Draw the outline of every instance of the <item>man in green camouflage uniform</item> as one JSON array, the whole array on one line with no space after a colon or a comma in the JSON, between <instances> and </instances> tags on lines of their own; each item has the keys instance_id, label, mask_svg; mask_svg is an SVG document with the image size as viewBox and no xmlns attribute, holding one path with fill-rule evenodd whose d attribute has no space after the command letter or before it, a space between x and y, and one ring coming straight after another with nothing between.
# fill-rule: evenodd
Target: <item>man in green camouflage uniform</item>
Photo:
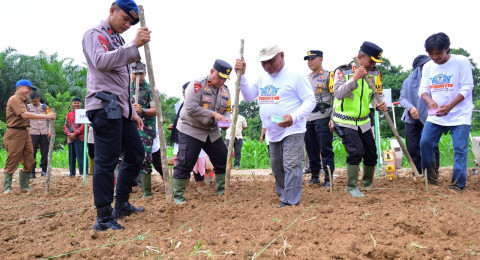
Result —
<instances>
[{"instance_id":1,"label":"man in green camouflage uniform","mask_svg":"<svg viewBox=\"0 0 480 260\"><path fill-rule=\"evenodd\" d=\"M132 82L130 88L131 103L133 103L134 108L143 121L144 125L142 130L139 130L139 134L141 138L145 151L145 157L140 169L140 173L142 182L143 198L152 197L151 184L152 162L152 147L156 134L156 112L154 98L149 83L145 81L145 70L146 68L144 64L140 62L136 62L131 65L132 73ZM138 100L136 100L136 84L138 78L139 83Z\"/></svg>"}]
</instances>

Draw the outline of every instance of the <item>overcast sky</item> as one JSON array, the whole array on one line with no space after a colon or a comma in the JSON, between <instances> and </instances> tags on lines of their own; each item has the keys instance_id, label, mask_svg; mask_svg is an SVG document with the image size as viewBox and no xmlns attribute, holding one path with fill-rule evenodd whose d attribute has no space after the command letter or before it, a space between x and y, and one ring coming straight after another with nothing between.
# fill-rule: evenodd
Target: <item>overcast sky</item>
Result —
<instances>
[{"instance_id":1,"label":"overcast sky","mask_svg":"<svg viewBox=\"0 0 480 260\"><path fill-rule=\"evenodd\" d=\"M156 87L170 96L181 96L181 86L187 81L207 75L216 58L224 59L233 65L239 54L240 39L245 39L245 59L247 63L246 75L250 81L254 81L262 68L257 58L259 49L271 43L276 43L284 51L287 64L306 74L310 72L303 58L309 49L318 49L324 51L324 69L331 70L349 61L358 51L363 41L372 41L384 49L383 56L389 58L393 65L401 65L408 70L417 54L425 54L424 45L425 39L432 34L442 31L449 35L452 48L465 48L476 63L480 62L480 43L478 9L472 6L473 1L416 0L392 1L385 0L353 1L328 1L248 0L238 1L198 0L178 1L143 0L136 3L144 6L147 25L152 32L150 44ZM57 52L61 58L72 57L78 64L85 65L81 42L84 32L107 18L109 8L113 0L85 0L81 1L61 0L1 0L0 16L5 23L1 26L0 51L10 46L27 55L36 55L41 49L49 55ZM139 24L122 35L126 41L132 41ZM226 83L233 91L235 76L233 72L231 80ZM140 51L143 57L145 52L141 47Z\"/></svg>"}]
</instances>

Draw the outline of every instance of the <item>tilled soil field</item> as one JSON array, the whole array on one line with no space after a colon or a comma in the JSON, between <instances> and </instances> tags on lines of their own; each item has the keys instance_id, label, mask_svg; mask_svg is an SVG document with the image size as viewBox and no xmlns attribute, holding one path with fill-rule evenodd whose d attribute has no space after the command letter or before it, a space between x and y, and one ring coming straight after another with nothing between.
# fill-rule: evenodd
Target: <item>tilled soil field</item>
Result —
<instances>
[{"instance_id":1,"label":"tilled soil field","mask_svg":"<svg viewBox=\"0 0 480 260\"><path fill-rule=\"evenodd\" d=\"M154 198L140 199L141 190L136 187L130 199L133 205L146 207L146 211L118 221L126 230L98 232L91 230L97 216L93 206L91 180L89 176L86 187L82 185L82 179L77 177L63 177L66 169L55 169L51 182L50 194L45 194L45 179L38 177L31 181L32 193L20 193L17 180L13 184L13 190L9 195L0 194L0 255L2 259L66 258L109 259L136 259L140 258L159 259L249 259L253 258L270 259L480 259L480 229L478 222L480 215L480 179L478 175L468 177L467 188L461 195L446 190L451 178L452 168L442 168L439 186L429 186L429 192L425 191L422 180L415 184L409 171L402 170L400 179L393 181L375 178L375 188L365 191L366 197L358 200L347 195L345 169L338 169L333 192L318 185L308 185L309 175L305 175L302 199L298 206L278 208L279 201L274 189L274 179L269 170L245 170L233 171L231 182L231 200L225 201L223 196L215 195L213 183L201 193L192 185L186 189L187 203L175 208L173 225L169 223L166 207L163 183L158 174L154 173Z\"/></svg>"}]
</instances>

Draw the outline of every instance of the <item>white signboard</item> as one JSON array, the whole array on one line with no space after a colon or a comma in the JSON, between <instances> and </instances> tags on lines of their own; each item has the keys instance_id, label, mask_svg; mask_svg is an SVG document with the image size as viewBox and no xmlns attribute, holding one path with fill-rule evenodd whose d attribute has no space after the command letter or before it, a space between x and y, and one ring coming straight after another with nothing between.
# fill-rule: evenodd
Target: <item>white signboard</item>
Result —
<instances>
[{"instance_id":1,"label":"white signboard","mask_svg":"<svg viewBox=\"0 0 480 260\"><path fill-rule=\"evenodd\" d=\"M75 112L75 124L88 124L91 122L88 119L86 115L86 110L84 109L76 109Z\"/></svg>"},{"instance_id":2,"label":"white signboard","mask_svg":"<svg viewBox=\"0 0 480 260\"><path fill-rule=\"evenodd\" d=\"M388 108L389 107L392 107L392 98L391 89L383 89L383 95L382 93L383 99L386 103Z\"/></svg>"}]
</instances>

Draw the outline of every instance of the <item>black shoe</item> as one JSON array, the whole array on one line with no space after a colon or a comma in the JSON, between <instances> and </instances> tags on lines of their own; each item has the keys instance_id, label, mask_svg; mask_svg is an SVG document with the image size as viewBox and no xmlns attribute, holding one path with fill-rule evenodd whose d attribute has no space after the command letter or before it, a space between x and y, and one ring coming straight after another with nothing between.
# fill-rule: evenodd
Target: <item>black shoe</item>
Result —
<instances>
[{"instance_id":1,"label":"black shoe","mask_svg":"<svg viewBox=\"0 0 480 260\"><path fill-rule=\"evenodd\" d=\"M113 217L117 219L120 219L124 217L124 216L128 216L132 214L132 213L143 212L145 208L143 207L137 207L139 208L132 206L128 201L126 202L116 202L115 207L115 208L113 211Z\"/></svg>"},{"instance_id":2,"label":"black shoe","mask_svg":"<svg viewBox=\"0 0 480 260\"><path fill-rule=\"evenodd\" d=\"M311 184L316 184L320 183L320 182L319 178L313 178L308 182Z\"/></svg>"},{"instance_id":3,"label":"black shoe","mask_svg":"<svg viewBox=\"0 0 480 260\"><path fill-rule=\"evenodd\" d=\"M287 203L281 202L278 207L278 208L282 208L288 206L293 206L291 204Z\"/></svg>"},{"instance_id":4,"label":"black shoe","mask_svg":"<svg viewBox=\"0 0 480 260\"><path fill-rule=\"evenodd\" d=\"M434 185L434 186L438 186L438 180L436 180L428 178L428 183Z\"/></svg>"},{"instance_id":5,"label":"black shoe","mask_svg":"<svg viewBox=\"0 0 480 260\"><path fill-rule=\"evenodd\" d=\"M37 173L33 172L31 173L30 174L30 179L32 179L36 178L36 174Z\"/></svg>"},{"instance_id":6,"label":"black shoe","mask_svg":"<svg viewBox=\"0 0 480 260\"><path fill-rule=\"evenodd\" d=\"M42 177L46 176L47 172L46 174L46 171L42 171L41 175Z\"/></svg>"},{"instance_id":7,"label":"black shoe","mask_svg":"<svg viewBox=\"0 0 480 260\"><path fill-rule=\"evenodd\" d=\"M110 205L107 206L99 208L97 208L97 222L95 223L93 228L97 231L104 231L109 229L116 230L122 230L123 226L120 225L112 215L112 209Z\"/></svg>"},{"instance_id":8,"label":"black shoe","mask_svg":"<svg viewBox=\"0 0 480 260\"><path fill-rule=\"evenodd\" d=\"M449 189L458 193L462 193L463 189L458 186L454 184L452 184L448 186L448 190Z\"/></svg>"},{"instance_id":9,"label":"black shoe","mask_svg":"<svg viewBox=\"0 0 480 260\"><path fill-rule=\"evenodd\" d=\"M330 181L325 181L323 185L322 186L322 187L329 188L330 186ZM332 181L332 185L333 187L333 183Z\"/></svg>"}]
</instances>

